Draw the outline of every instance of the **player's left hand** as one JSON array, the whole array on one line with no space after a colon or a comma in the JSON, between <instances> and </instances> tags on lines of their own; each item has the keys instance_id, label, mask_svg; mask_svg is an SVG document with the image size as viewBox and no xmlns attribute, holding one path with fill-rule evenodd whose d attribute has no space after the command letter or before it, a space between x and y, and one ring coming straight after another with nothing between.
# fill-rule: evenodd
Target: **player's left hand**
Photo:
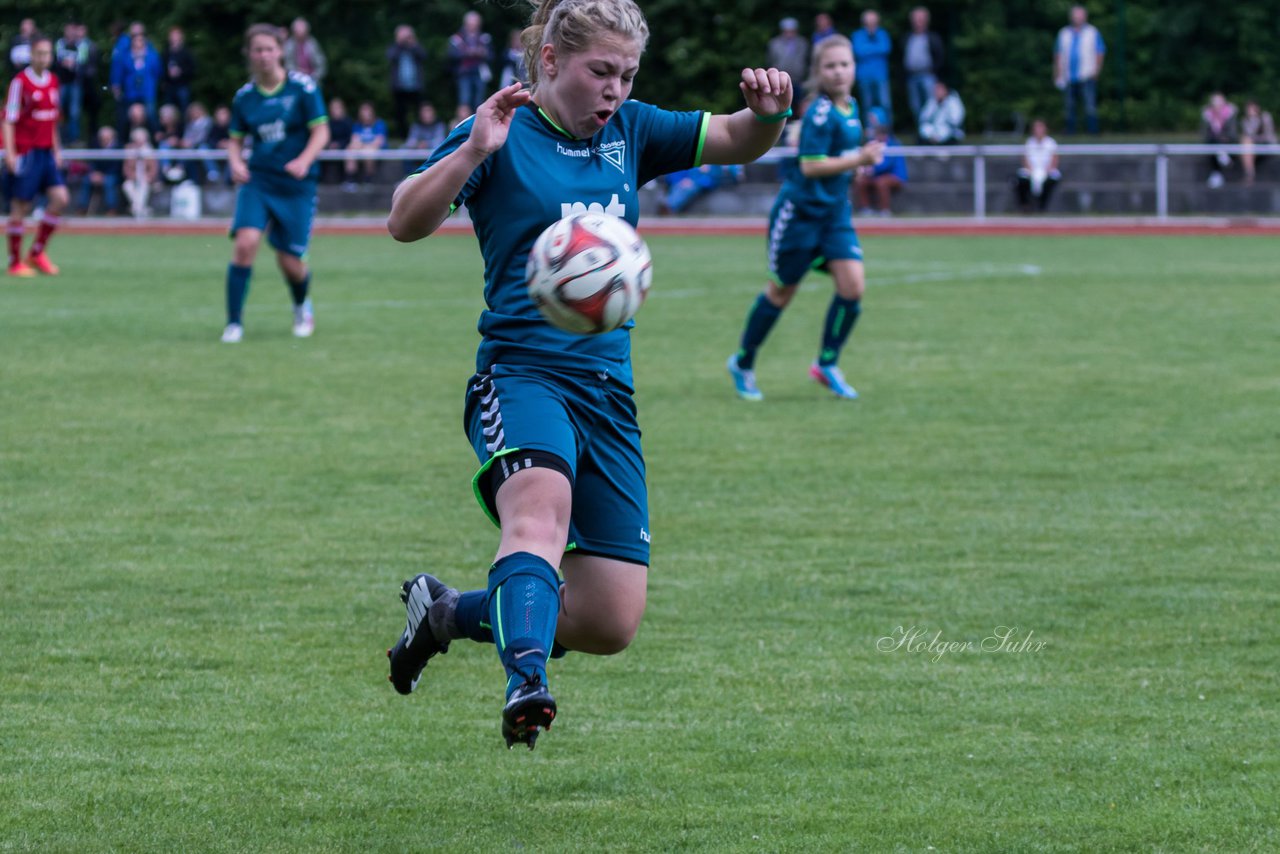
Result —
<instances>
[{"instance_id":1,"label":"player's left hand","mask_svg":"<svg viewBox=\"0 0 1280 854\"><path fill-rule=\"evenodd\" d=\"M740 85L747 107L760 116L770 116L784 112L791 107L793 95L792 82L788 73L774 68L743 69Z\"/></svg>"},{"instance_id":2,"label":"player's left hand","mask_svg":"<svg viewBox=\"0 0 1280 854\"><path fill-rule=\"evenodd\" d=\"M310 168L310 164L304 163L300 158L296 158L285 164L283 168L289 175L296 179L301 180L305 178Z\"/></svg>"}]
</instances>

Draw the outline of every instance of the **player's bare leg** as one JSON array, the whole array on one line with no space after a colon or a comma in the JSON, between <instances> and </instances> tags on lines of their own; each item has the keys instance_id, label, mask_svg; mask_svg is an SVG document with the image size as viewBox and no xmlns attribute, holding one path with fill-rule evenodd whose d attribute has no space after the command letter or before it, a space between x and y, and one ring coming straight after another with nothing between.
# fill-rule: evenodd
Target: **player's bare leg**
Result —
<instances>
[{"instance_id":1,"label":"player's bare leg","mask_svg":"<svg viewBox=\"0 0 1280 854\"><path fill-rule=\"evenodd\" d=\"M638 629L646 607L648 566L599 556L579 555L570 552L560 561L565 583L561 592L561 606L556 635L557 644L570 650L597 655L611 655L622 651L630 644Z\"/></svg>"}]
</instances>

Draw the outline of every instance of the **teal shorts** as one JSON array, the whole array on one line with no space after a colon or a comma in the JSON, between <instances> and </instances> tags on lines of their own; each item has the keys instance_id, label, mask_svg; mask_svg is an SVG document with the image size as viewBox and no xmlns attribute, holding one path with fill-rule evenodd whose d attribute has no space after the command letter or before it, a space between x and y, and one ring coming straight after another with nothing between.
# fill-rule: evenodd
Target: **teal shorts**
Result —
<instances>
[{"instance_id":1,"label":"teal shorts","mask_svg":"<svg viewBox=\"0 0 1280 854\"><path fill-rule=\"evenodd\" d=\"M816 213L808 211L781 195L771 210L768 235L768 257L769 273L780 286L797 285L811 269L825 269L828 262L835 260L862 260L863 255L857 235L852 223L852 206L847 200L831 209Z\"/></svg>"},{"instance_id":2,"label":"teal shorts","mask_svg":"<svg viewBox=\"0 0 1280 854\"><path fill-rule=\"evenodd\" d=\"M558 464L547 466L566 473L572 483L572 507L567 550L649 565L649 526L644 463L634 401L628 389L606 375L573 372L529 366L496 365L469 380L463 424L481 465L473 481L476 497L494 522L500 525L494 495L507 476L523 467L546 465L547 454Z\"/></svg>"},{"instance_id":3,"label":"teal shorts","mask_svg":"<svg viewBox=\"0 0 1280 854\"><path fill-rule=\"evenodd\" d=\"M317 201L316 182L311 180L297 181L285 191L280 191L255 174L250 181L239 188L230 232L233 237L240 228L252 228L265 231L270 245L278 251L303 259L308 250Z\"/></svg>"}]
</instances>

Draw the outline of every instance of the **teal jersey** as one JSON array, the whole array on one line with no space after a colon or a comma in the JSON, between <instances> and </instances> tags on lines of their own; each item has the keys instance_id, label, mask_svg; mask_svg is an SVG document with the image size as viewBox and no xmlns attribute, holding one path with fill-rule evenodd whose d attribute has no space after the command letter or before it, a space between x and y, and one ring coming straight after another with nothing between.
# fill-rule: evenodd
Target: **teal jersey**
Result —
<instances>
[{"instance_id":1,"label":"teal jersey","mask_svg":"<svg viewBox=\"0 0 1280 854\"><path fill-rule=\"evenodd\" d=\"M710 116L702 112L671 112L637 101L626 101L592 139L572 139L532 104L518 109L513 117L505 144L474 170L453 204L468 208L484 259L486 309L478 320L482 340L477 356L477 370L482 373L495 364L539 366L607 374L631 388L630 322L623 328L595 336L581 336L559 330L546 322L528 297L524 266L535 239L552 223L573 213L591 211L613 214L635 225L639 219L639 188L660 175L698 166ZM474 119L461 122L415 174L424 172L467 140Z\"/></svg>"},{"instance_id":2,"label":"teal jersey","mask_svg":"<svg viewBox=\"0 0 1280 854\"><path fill-rule=\"evenodd\" d=\"M285 172L284 166L301 154L308 142L311 128L328 122L324 101L318 85L308 76L297 72L289 72L281 85L273 92L264 92L252 82L246 84L236 93L231 106L230 136L237 138L249 137L252 147L248 165L255 180L264 181L273 188L302 190L315 188L309 186L297 187L300 183L309 185L319 178L319 164L314 162L308 176L311 181L299 182Z\"/></svg>"},{"instance_id":3,"label":"teal jersey","mask_svg":"<svg viewBox=\"0 0 1280 854\"><path fill-rule=\"evenodd\" d=\"M818 96L806 112L802 124L798 149L798 160L789 162L784 170L784 182L780 194L790 200L802 211L813 213L832 208L847 201L852 177L851 170L822 178L807 178L800 172L799 161L820 160L852 153L862 145L863 131L856 102L852 100L846 110L836 106L826 94Z\"/></svg>"}]
</instances>

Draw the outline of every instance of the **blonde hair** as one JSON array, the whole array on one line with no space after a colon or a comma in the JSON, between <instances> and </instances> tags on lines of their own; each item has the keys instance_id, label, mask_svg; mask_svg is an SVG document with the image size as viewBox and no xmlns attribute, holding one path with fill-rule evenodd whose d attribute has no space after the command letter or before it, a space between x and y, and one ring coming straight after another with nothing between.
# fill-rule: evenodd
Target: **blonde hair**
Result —
<instances>
[{"instance_id":1,"label":"blonde hair","mask_svg":"<svg viewBox=\"0 0 1280 854\"><path fill-rule=\"evenodd\" d=\"M560 57L587 50L596 37L603 34L613 34L636 41L642 52L647 43L649 32L643 13L633 0L532 0L535 8L530 24L521 34L531 89L536 89L539 77L541 47L550 43Z\"/></svg>"},{"instance_id":2,"label":"blonde hair","mask_svg":"<svg viewBox=\"0 0 1280 854\"><path fill-rule=\"evenodd\" d=\"M852 56L852 43L848 37L838 34L833 34L816 43L812 50L809 76L804 85L807 91L817 93L822 91L820 82L819 67L822 57L828 50L838 47L846 47Z\"/></svg>"},{"instance_id":3,"label":"blonde hair","mask_svg":"<svg viewBox=\"0 0 1280 854\"><path fill-rule=\"evenodd\" d=\"M265 36L274 39L279 46L283 47L284 37L280 28L274 25L262 23L258 23L250 26L246 31L244 39L244 48L248 51L254 38L260 36Z\"/></svg>"}]
</instances>

